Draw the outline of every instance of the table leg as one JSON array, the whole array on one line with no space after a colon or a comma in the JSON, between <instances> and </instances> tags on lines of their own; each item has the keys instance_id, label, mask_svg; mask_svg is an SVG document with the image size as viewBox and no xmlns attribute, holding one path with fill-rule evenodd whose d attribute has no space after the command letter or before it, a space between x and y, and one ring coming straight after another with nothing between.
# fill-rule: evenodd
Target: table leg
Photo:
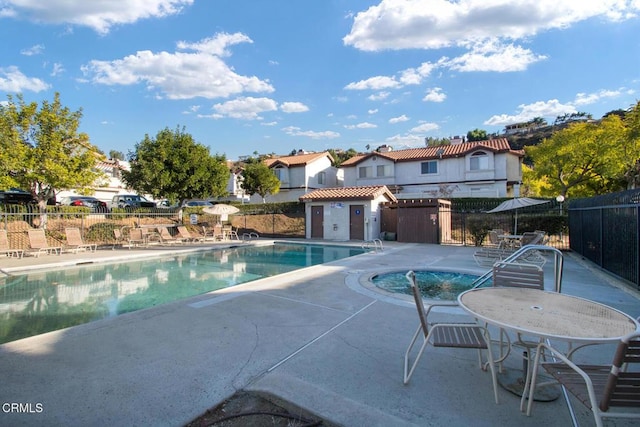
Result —
<instances>
[{"instance_id":1,"label":"table leg","mask_svg":"<svg viewBox=\"0 0 640 427\"><path fill-rule=\"evenodd\" d=\"M527 351L523 351L523 367L522 371L515 369L507 369L505 368L503 372L498 374L498 384L506 390L522 398L526 381L526 374L529 369L529 359ZM547 386L534 391L534 401L545 402L550 402L559 398L561 393L558 386Z\"/></svg>"}]
</instances>

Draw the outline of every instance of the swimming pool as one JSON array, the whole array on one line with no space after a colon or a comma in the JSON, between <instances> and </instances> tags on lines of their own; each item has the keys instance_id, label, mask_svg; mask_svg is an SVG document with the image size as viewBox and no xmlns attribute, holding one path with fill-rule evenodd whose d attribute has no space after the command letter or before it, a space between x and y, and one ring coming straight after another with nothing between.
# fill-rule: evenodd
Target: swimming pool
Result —
<instances>
[{"instance_id":1,"label":"swimming pool","mask_svg":"<svg viewBox=\"0 0 640 427\"><path fill-rule=\"evenodd\" d=\"M477 275L455 272L441 271L415 270L416 282L424 298L427 299L451 301L456 300L460 293L469 289L473 286L474 281L480 277ZM399 272L382 273L371 277L371 281L375 286L388 292L405 294L410 295L412 294L406 275L407 271L401 271Z\"/></svg>"},{"instance_id":2,"label":"swimming pool","mask_svg":"<svg viewBox=\"0 0 640 427\"><path fill-rule=\"evenodd\" d=\"M321 264L364 253L362 248L342 246L276 243L272 245L247 246L198 252L112 264L96 264L78 267L36 272L0 278L0 344L11 341L171 302L189 297L310 266Z\"/></svg>"}]
</instances>

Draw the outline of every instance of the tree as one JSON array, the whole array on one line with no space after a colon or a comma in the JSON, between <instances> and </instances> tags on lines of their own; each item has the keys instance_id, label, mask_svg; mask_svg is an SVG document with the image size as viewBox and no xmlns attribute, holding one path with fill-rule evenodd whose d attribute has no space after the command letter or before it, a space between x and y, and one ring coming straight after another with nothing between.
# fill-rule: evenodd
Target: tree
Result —
<instances>
[{"instance_id":1,"label":"tree","mask_svg":"<svg viewBox=\"0 0 640 427\"><path fill-rule=\"evenodd\" d=\"M129 159L131 163L131 170L122 172L123 179L127 185L140 193L150 194L155 198L166 198L173 202L193 198L199 198L223 196L227 193L226 188L230 173L224 156L211 156L207 147L194 141L193 137L182 129L171 130L166 128L157 133L156 137L152 138L146 135L143 140L135 145L134 151L129 153Z\"/></svg>"},{"instance_id":2,"label":"tree","mask_svg":"<svg viewBox=\"0 0 640 427\"><path fill-rule=\"evenodd\" d=\"M264 203L267 194L278 194L280 187L280 180L275 176L270 168L264 163L258 160L249 159L245 165L243 172L242 171L243 179L241 185L242 189L249 195L258 194L262 197Z\"/></svg>"},{"instance_id":3,"label":"tree","mask_svg":"<svg viewBox=\"0 0 640 427\"><path fill-rule=\"evenodd\" d=\"M621 190L624 186L624 174L639 156L638 148L627 143L624 124L617 115L612 115L597 123L580 122L571 124L566 128L557 132L537 146L526 147L526 151L533 161L534 167L532 178L545 182L539 187L542 196L586 197Z\"/></svg>"},{"instance_id":4,"label":"tree","mask_svg":"<svg viewBox=\"0 0 640 427\"><path fill-rule=\"evenodd\" d=\"M437 146L442 146L451 145L451 140L448 138L439 138L430 137L426 138L426 146L430 147Z\"/></svg>"},{"instance_id":5,"label":"tree","mask_svg":"<svg viewBox=\"0 0 640 427\"><path fill-rule=\"evenodd\" d=\"M27 104L21 95L16 96L17 102L9 95L7 104L0 104L0 172L3 176L0 180L0 185L11 185L29 190L37 201L42 215L41 227L46 227L46 217L45 212L47 201L59 191L73 189L82 194L90 194L97 180L105 175L95 169L96 160L102 157L98 149L90 144L88 135L78 132L82 114L81 110L73 112L61 105L59 93L55 93L53 102L43 101L40 107L34 102Z\"/></svg>"},{"instance_id":6,"label":"tree","mask_svg":"<svg viewBox=\"0 0 640 427\"><path fill-rule=\"evenodd\" d=\"M636 147L640 146L640 101L638 101L635 106L630 107L624 114L624 120L627 131L627 144L632 147ZM629 189L639 188L640 182L640 158L636 158L633 163L633 159L628 159L632 161L624 175L628 190Z\"/></svg>"},{"instance_id":7,"label":"tree","mask_svg":"<svg viewBox=\"0 0 640 427\"><path fill-rule=\"evenodd\" d=\"M486 130L484 130L476 128L477 129L472 130L467 133L467 140L470 141L480 141L487 140L488 138Z\"/></svg>"},{"instance_id":8,"label":"tree","mask_svg":"<svg viewBox=\"0 0 640 427\"><path fill-rule=\"evenodd\" d=\"M340 149L329 149L327 150L334 160L334 167L338 167L345 161L358 154L356 150L352 148L345 151Z\"/></svg>"},{"instance_id":9,"label":"tree","mask_svg":"<svg viewBox=\"0 0 640 427\"><path fill-rule=\"evenodd\" d=\"M125 158L124 152L123 154L122 152L115 150L110 150L109 153L109 158L113 159L114 160L124 160Z\"/></svg>"}]
</instances>

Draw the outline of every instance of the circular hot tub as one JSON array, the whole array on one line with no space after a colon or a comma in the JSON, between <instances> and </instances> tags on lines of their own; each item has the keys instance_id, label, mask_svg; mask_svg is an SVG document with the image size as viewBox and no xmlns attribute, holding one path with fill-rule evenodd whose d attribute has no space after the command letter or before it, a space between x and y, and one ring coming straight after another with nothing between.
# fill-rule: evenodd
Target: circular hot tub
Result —
<instances>
[{"instance_id":1,"label":"circular hot tub","mask_svg":"<svg viewBox=\"0 0 640 427\"><path fill-rule=\"evenodd\" d=\"M425 299L449 301L455 301L459 294L471 288L475 280L479 278L478 275L456 272L422 270L414 270L417 284L422 294ZM387 292L411 295L412 293L406 275L407 271L382 273L372 276L370 280L374 286Z\"/></svg>"}]
</instances>

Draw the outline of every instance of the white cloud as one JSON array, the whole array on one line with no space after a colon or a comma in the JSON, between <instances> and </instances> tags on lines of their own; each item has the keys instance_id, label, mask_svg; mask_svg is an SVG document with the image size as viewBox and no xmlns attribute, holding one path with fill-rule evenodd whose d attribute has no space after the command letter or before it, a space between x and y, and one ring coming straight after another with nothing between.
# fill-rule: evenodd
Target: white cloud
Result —
<instances>
[{"instance_id":1,"label":"white cloud","mask_svg":"<svg viewBox=\"0 0 640 427\"><path fill-rule=\"evenodd\" d=\"M557 99L546 101L540 101L526 105L522 104L518 106L519 111L515 114L511 115L506 114L494 115L484 122L485 125L502 126L510 124L528 121L536 117L553 118L565 114L569 114L577 112L576 108L573 105L560 103Z\"/></svg>"},{"instance_id":2,"label":"white cloud","mask_svg":"<svg viewBox=\"0 0 640 427\"><path fill-rule=\"evenodd\" d=\"M389 119L388 123L389 122L391 124L395 124L408 121L410 119L405 115L403 113L403 115Z\"/></svg>"},{"instance_id":3,"label":"white cloud","mask_svg":"<svg viewBox=\"0 0 640 427\"><path fill-rule=\"evenodd\" d=\"M434 102L438 103L442 102L446 99L447 95L443 93L442 92L442 88L438 87L428 89L427 93L423 99L423 101Z\"/></svg>"},{"instance_id":4,"label":"white cloud","mask_svg":"<svg viewBox=\"0 0 640 427\"><path fill-rule=\"evenodd\" d=\"M305 104L298 102L283 102L280 106L281 111L282 111L286 113L296 113L305 112L309 111L309 109Z\"/></svg>"},{"instance_id":5,"label":"white cloud","mask_svg":"<svg viewBox=\"0 0 640 427\"><path fill-rule=\"evenodd\" d=\"M277 110L277 104L273 99L265 98L242 97L224 103L214 104L213 109L217 112L210 116L217 119L227 117L246 120L261 120L260 113Z\"/></svg>"},{"instance_id":6,"label":"white cloud","mask_svg":"<svg viewBox=\"0 0 640 427\"><path fill-rule=\"evenodd\" d=\"M386 138L385 142L389 142L398 148L414 148L420 146L424 146L424 136L418 135L409 134L405 135L396 135Z\"/></svg>"},{"instance_id":7,"label":"white cloud","mask_svg":"<svg viewBox=\"0 0 640 427\"><path fill-rule=\"evenodd\" d=\"M344 89L351 90L378 90L385 89L398 88L402 86L394 77L382 76L376 76L357 82L349 83Z\"/></svg>"},{"instance_id":8,"label":"white cloud","mask_svg":"<svg viewBox=\"0 0 640 427\"><path fill-rule=\"evenodd\" d=\"M345 125L344 127L351 130L356 129L364 129L377 128L377 125L367 122L363 122L355 125Z\"/></svg>"},{"instance_id":9,"label":"white cloud","mask_svg":"<svg viewBox=\"0 0 640 427\"><path fill-rule=\"evenodd\" d=\"M410 130L409 132L414 133L426 133L439 129L439 125L435 123L424 122L418 126L411 129Z\"/></svg>"},{"instance_id":10,"label":"white cloud","mask_svg":"<svg viewBox=\"0 0 640 427\"><path fill-rule=\"evenodd\" d=\"M21 49L20 54L27 56L39 55L42 54L45 48L43 44L38 44L26 49Z\"/></svg>"},{"instance_id":11,"label":"white cloud","mask_svg":"<svg viewBox=\"0 0 640 427\"><path fill-rule=\"evenodd\" d=\"M180 13L184 7L190 6L194 0L104 0L98 1L76 0L48 0L44 2L40 0L4 0L0 5L5 7L0 11L0 16L6 16L53 24L67 24L88 27L101 34L107 34L113 26L117 25L134 23L142 19L155 18L160 18Z\"/></svg>"},{"instance_id":12,"label":"white cloud","mask_svg":"<svg viewBox=\"0 0 640 427\"><path fill-rule=\"evenodd\" d=\"M378 109L370 109L369 111L368 109L368 114L376 114L378 111Z\"/></svg>"},{"instance_id":13,"label":"white cloud","mask_svg":"<svg viewBox=\"0 0 640 427\"><path fill-rule=\"evenodd\" d=\"M130 85L144 83L148 89L158 91L158 96L172 99L186 99L201 97L210 99L227 97L244 92L269 93L275 91L270 83L253 76L242 76L233 71L220 57L230 55L226 47L239 43L252 41L242 34L231 34L221 33L212 38L208 38L193 44L179 42L179 48L194 50L196 52L163 52L139 51L134 55L111 61L92 60L81 68L85 76L88 76L93 83L108 85Z\"/></svg>"},{"instance_id":14,"label":"white cloud","mask_svg":"<svg viewBox=\"0 0 640 427\"><path fill-rule=\"evenodd\" d=\"M460 0L456 1L438 0L430 0L427 7L424 1L388 0L381 0L378 4L356 14L350 33L343 38L344 44L366 51L413 49L435 49L453 46L462 46L466 44L494 38L515 40L533 36L541 32L556 29L563 29L584 20L599 17L615 21L636 16L640 9L640 2L632 2L616 0L597 0L593 1L575 0L519 0L516 6L512 0Z\"/></svg>"},{"instance_id":15,"label":"white cloud","mask_svg":"<svg viewBox=\"0 0 640 427\"><path fill-rule=\"evenodd\" d=\"M573 103L574 105L578 106L592 104L597 102L604 98L614 98L620 96L625 89L621 89L619 90L601 90L595 93L588 94L584 93L578 93Z\"/></svg>"},{"instance_id":16,"label":"white cloud","mask_svg":"<svg viewBox=\"0 0 640 427\"><path fill-rule=\"evenodd\" d=\"M290 126L282 129L285 133L291 136L303 136L308 137L312 139L334 139L340 137L339 133L332 131L324 131L320 132L314 131L304 131L297 127Z\"/></svg>"},{"instance_id":17,"label":"white cloud","mask_svg":"<svg viewBox=\"0 0 640 427\"><path fill-rule=\"evenodd\" d=\"M448 61L442 61L440 65L445 65L454 70L464 72L490 71L495 72L506 72L523 71L527 69L529 65L546 59L547 57L543 55L536 55L530 50L512 44L506 45L499 43L495 40L491 40L484 43L475 44L470 51L458 57Z\"/></svg>"},{"instance_id":18,"label":"white cloud","mask_svg":"<svg viewBox=\"0 0 640 427\"><path fill-rule=\"evenodd\" d=\"M4 68L0 68L0 91L14 93L18 93L26 91L39 92L49 89L50 85L40 79L27 77L15 66L11 66Z\"/></svg>"},{"instance_id":19,"label":"white cloud","mask_svg":"<svg viewBox=\"0 0 640 427\"><path fill-rule=\"evenodd\" d=\"M271 122L261 122L260 125L263 126L275 126L279 123L277 121L273 121Z\"/></svg>"},{"instance_id":20,"label":"white cloud","mask_svg":"<svg viewBox=\"0 0 640 427\"><path fill-rule=\"evenodd\" d=\"M390 96L390 92L383 91L376 94L373 94L367 97L368 100L372 101L376 101L383 100L389 97Z\"/></svg>"},{"instance_id":21,"label":"white cloud","mask_svg":"<svg viewBox=\"0 0 640 427\"><path fill-rule=\"evenodd\" d=\"M54 63L52 67L51 76L56 76L66 71L64 67L61 63Z\"/></svg>"}]
</instances>

